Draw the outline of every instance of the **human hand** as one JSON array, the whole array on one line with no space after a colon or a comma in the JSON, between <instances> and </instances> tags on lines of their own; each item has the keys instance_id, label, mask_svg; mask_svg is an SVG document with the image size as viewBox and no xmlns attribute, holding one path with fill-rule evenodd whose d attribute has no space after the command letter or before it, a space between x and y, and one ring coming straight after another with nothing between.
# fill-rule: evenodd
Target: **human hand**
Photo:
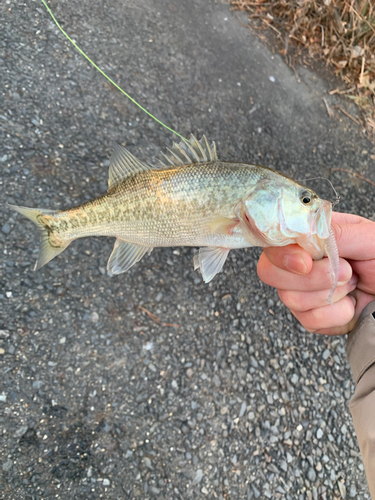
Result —
<instances>
[{"instance_id":1,"label":"human hand","mask_svg":"<svg viewBox=\"0 0 375 500\"><path fill-rule=\"evenodd\" d=\"M259 260L257 269L260 279L265 283L276 288L281 300L308 331L328 335L337 335L349 333L355 326L365 306L375 299L375 222L356 215L332 212L332 228L335 234L340 257L340 265L339 282L332 299L332 305L326 302L332 283L329 262L327 258L317 261L313 261L309 254L297 245L265 248Z\"/></svg>"}]
</instances>

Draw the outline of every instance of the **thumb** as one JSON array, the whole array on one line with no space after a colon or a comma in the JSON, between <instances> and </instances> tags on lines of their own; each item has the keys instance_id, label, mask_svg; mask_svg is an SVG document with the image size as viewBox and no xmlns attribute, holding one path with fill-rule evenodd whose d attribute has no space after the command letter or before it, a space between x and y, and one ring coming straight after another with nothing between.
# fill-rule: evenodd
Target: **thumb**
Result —
<instances>
[{"instance_id":1,"label":"thumb","mask_svg":"<svg viewBox=\"0 0 375 500\"><path fill-rule=\"evenodd\" d=\"M311 271L313 262L311 256L304 250L300 246L295 244L296 245L289 245L281 247L269 247L263 249L269 261L278 268L289 271L295 274L302 275L306 275Z\"/></svg>"}]
</instances>

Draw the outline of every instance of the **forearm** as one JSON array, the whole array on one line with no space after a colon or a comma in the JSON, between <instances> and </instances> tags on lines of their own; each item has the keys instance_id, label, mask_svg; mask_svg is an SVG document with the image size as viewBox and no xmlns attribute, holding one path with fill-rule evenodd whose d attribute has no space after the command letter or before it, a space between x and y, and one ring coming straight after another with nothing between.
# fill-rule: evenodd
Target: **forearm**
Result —
<instances>
[{"instance_id":1,"label":"forearm","mask_svg":"<svg viewBox=\"0 0 375 500\"><path fill-rule=\"evenodd\" d=\"M354 396L350 403L350 408L359 445L365 468L368 483L372 498L375 499L375 302L371 302L364 310L356 328L350 333L348 339L347 352L348 358L353 374L355 380L357 384Z\"/></svg>"}]
</instances>

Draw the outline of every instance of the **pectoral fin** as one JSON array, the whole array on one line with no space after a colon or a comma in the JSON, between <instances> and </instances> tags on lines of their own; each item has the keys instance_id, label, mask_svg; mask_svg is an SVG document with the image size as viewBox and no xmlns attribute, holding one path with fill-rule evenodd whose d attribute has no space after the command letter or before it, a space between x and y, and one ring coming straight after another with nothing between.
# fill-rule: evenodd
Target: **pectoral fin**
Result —
<instances>
[{"instance_id":1,"label":"pectoral fin","mask_svg":"<svg viewBox=\"0 0 375 500\"><path fill-rule=\"evenodd\" d=\"M145 253L152 251L152 248L127 242L117 238L113 250L108 262L107 267L108 271L112 274L118 274L122 273L126 271L130 268L136 263L141 260Z\"/></svg>"},{"instance_id":2,"label":"pectoral fin","mask_svg":"<svg viewBox=\"0 0 375 500\"><path fill-rule=\"evenodd\" d=\"M224 217L220 217L212 221L209 225L209 230L211 234L213 234L232 235L233 231L233 230L239 223L240 222L238 218L231 219L231 218Z\"/></svg>"},{"instance_id":3,"label":"pectoral fin","mask_svg":"<svg viewBox=\"0 0 375 500\"><path fill-rule=\"evenodd\" d=\"M231 249L219 247L203 247L199 249L199 251L194 257L194 269L200 268L203 280L206 283L210 282L213 279L215 275L221 271L230 250Z\"/></svg>"}]
</instances>

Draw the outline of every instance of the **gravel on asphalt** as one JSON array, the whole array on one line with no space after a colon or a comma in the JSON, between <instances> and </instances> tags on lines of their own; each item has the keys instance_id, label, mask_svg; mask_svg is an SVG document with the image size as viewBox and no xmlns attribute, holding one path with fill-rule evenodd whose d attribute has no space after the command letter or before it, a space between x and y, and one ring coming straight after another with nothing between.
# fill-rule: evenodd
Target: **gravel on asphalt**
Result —
<instances>
[{"instance_id":1,"label":"gravel on asphalt","mask_svg":"<svg viewBox=\"0 0 375 500\"><path fill-rule=\"evenodd\" d=\"M370 498L348 406L354 387L345 353L345 338L320 337L306 332L281 304L275 291L262 284L255 273L260 249L232 251L222 273L206 286L192 266L194 248L157 249L126 273L112 278L105 270L113 242L103 237L79 240L37 273L31 271L39 248L35 228L26 219L2 207L0 239L3 258L0 264L0 420L1 426L0 497L10 500L59 498L154 499L317 499ZM191 132L216 141L220 158L253 162L276 168L300 180L321 175L330 178L342 198L338 209L373 218L373 186L334 168L350 168L375 181L374 147L356 125L344 116L328 117L322 97L355 113L340 96L329 96L331 84L304 67L292 71L241 23L241 14L231 12L225 1L129 0L117 2L76 1L49 3L57 18L72 37L110 76L152 113L185 136ZM62 36L39 1L19 2L3 1L0 7L1 104L0 179L1 200L17 204L55 209L68 207L99 195L106 190L109 158L115 143L121 143L142 160L153 161L160 151L175 139L104 80ZM322 197L334 198L327 182L310 181ZM173 327L157 323L143 311L150 312Z\"/></svg>"}]
</instances>

